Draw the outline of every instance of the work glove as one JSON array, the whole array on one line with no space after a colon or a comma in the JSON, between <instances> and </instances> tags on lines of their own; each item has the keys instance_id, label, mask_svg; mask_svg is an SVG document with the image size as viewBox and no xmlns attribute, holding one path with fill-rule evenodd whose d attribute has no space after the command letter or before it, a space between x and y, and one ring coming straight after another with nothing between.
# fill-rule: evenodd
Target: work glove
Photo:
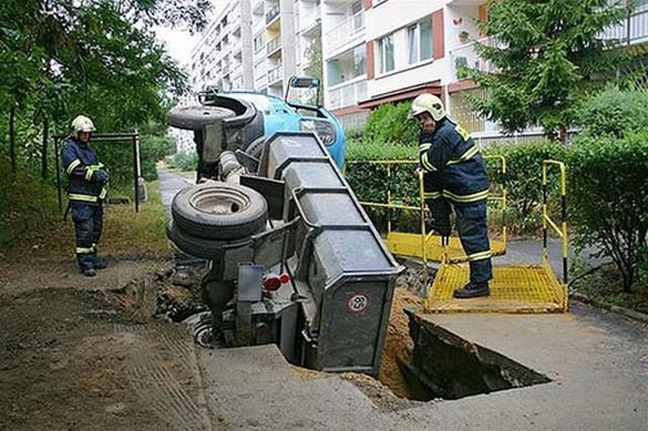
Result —
<instances>
[{"instance_id":1,"label":"work glove","mask_svg":"<svg viewBox=\"0 0 648 431\"><path fill-rule=\"evenodd\" d=\"M109 177L106 171L101 169L93 172L92 177L92 181L104 184L108 182Z\"/></svg>"}]
</instances>

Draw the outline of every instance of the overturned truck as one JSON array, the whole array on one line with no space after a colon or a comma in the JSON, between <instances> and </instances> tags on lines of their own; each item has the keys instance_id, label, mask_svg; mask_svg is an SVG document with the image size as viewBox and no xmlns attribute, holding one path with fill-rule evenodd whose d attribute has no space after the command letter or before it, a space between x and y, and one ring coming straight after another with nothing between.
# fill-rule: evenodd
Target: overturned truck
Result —
<instances>
[{"instance_id":1,"label":"overturned truck","mask_svg":"<svg viewBox=\"0 0 648 431\"><path fill-rule=\"evenodd\" d=\"M185 188L176 195L172 206L173 220L168 228L168 236L182 251L209 261L209 271L203 280L203 287L212 310L210 332L196 335L212 335L214 344L220 347L276 343L289 362L317 370L362 372L375 375L379 370L396 278L401 269L385 246L325 147L313 132L278 132L264 139L260 159L229 150L226 142L216 142L216 148L202 149L219 155L218 178ZM226 131L218 135L228 140Z\"/></svg>"}]
</instances>

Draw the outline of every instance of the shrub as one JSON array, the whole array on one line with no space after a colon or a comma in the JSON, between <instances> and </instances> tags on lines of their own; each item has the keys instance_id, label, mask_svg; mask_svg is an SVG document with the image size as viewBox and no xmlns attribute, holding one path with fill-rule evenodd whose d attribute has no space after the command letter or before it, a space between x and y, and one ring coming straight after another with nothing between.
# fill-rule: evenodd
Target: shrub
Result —
<instances>
[{"instance_id":1,"label":"shrub","mask_svg":"<svg viewBox=\"0 0 648 431\"><path fill-rule=\"evenodd\" d=\"M639 264L639 251L647 246L646 237L648 230L648 140L648 132L641 133L629 133L623 138L608 136L598 137L582 136L574 142L568 156L569 164L570 209L569 213L578 245L597 247L613 260L622 275L624 291L630 292Z\"/></svg>"},{"instance_id":2,"label":"shrub","mask_svg":"<svg viewBox=\"0 0 648 431\"><path fill-rule=\"evenodd\" d=\"M182 153L177 153L171 157L168 157L167 160L169 167L182 171L196 171L198 164L198 157L197 153L192 153L188 154Z\"/></svg>"},{"instance_id":3,"label":"shrub","mask_svg":"<svg viewBox=\"0 0 648 431\"><path fill-rule=\"evenodd\" d=\"M418 142L418 126L417 122L407 119L408 112L411 104L410 102L405 102L397 105L387 104L382 105L373 111L368 119L364 135L365 138L371 141L375 140L381 142L411 144Z\"/></svg>"},{"instance_id":4,"label":"shrub","mask_svg":"<svg viewBox=\"0 0 648 431\"><path fill-rule=\"evenodd\" d=\"M174 138L167 135L162 136L150 135L144 135L141 139L141 159L142 175L146 181L151 181L157 179L156 163L171 154L175 152L176 143Z\"/></svg>"},{"instance_id":5,"label":"shrub","mask_svg":"<svg viewBox=\"0 0 648 431\"><path fill-rule=\"evenodd\" d=\"M406 144L375 139L371 139L365 138L357 140L349 140L347 147L347 159L351 161L382 160L416 160L418 147L415 143Z\"/></svg>"},{"instance_id":6,"label":"shrub","mask_svg":"<svg viewBox=\"0 0 648 431\"><path fill-rule=\"evenodd\" d=\"M553 159L563 160L565 156L565 148L557 143L546 141L533 142L517 144L493 144L484 153L488 155L503 155L507 161L507 171L506 180L508 191L508 205L509 209L507 213L508 223L512 232L523 233L537 231L541 223L541 212L539 208L542 202L542 160ZM495 169L490 169L491 182L502 183ZM553 174L550 179L552 185L551 190L556 189L555 185L559 179Z\"/></svg>"},{"instance_id":7,"label":"shrub","mask_svg":"<svg viewBox=\"0 0 648 431\"><path fill-rule=\"evenodd\" d=\"M623 91L616 88L610 88L588 99L580 110L579 121L585 132L593 136L598 136L602 134L609 134L621 137L625 132L648 130L648 90L629 90Z\"/></svg>"}]
</instances>

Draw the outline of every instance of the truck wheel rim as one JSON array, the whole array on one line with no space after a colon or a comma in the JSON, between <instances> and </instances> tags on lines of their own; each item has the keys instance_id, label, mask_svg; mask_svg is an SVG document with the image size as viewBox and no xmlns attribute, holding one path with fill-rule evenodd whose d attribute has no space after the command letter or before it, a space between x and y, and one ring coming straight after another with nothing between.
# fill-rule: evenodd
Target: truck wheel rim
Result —
<instances>
[{"instance_id":1,"label":"truck wheel rim","mask_svg":"<svg viewBox=\"0 0 648 431\"><path fill-rule=\"evenodd\" d=\"M229 215L238 213L244 211L250 204L250 199L243 193L239 191L222 189L220 190L209 189L196 192L189 200L190 205L199 212L214 215Z\"/></svg>"}]
</instances>

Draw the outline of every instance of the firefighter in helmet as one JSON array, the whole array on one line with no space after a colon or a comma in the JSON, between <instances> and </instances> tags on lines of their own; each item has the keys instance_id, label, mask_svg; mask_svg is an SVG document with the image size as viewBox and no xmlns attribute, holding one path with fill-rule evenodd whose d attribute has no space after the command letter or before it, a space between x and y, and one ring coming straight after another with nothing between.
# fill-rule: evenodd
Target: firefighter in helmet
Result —
<instances>
[{"instance_id":1,"label":"firefighter in helmet","mask_svg":"<svg viewBox=\"0 0 648 431\"><path fill-rule=\"evenodd\" d=\"M68 193L69 201L69 207L75 227L76 247L76 258L81 271L86 276L92 277L96 275L96 269L105 268L105 263L97 258L97 245L101 236L103 221L103 201L106 199L108 176L103 164L99 162L96 152L88 146L92 133L96 130L91 119L80 114L72 121L72 133L62 150L62 159L64 168L69 179Z\"/></svg>"},{"instance_id":2,"label":"firefighter in helmet","mask_svg":"<svg viewBox=\"0 0 648 431\"><path fill-rule=\"evenodd\" d=\"M456 215L457 228L462 246L468 258L470 267L470 280L467 285L454 291L455 298L469 298L490 295L489 282L492 278L492 265L487 220L487 202L489 182L486 166L478 148L466 130L447 117L441 99L431 94L420 94L413 102L408 117L417 119L420 127L419 144L419 159L420 167L424 172L424 197L432 215L430 228L447 237L451 234L450 215L453 208Z\"/></svg>"}]
</instances>

